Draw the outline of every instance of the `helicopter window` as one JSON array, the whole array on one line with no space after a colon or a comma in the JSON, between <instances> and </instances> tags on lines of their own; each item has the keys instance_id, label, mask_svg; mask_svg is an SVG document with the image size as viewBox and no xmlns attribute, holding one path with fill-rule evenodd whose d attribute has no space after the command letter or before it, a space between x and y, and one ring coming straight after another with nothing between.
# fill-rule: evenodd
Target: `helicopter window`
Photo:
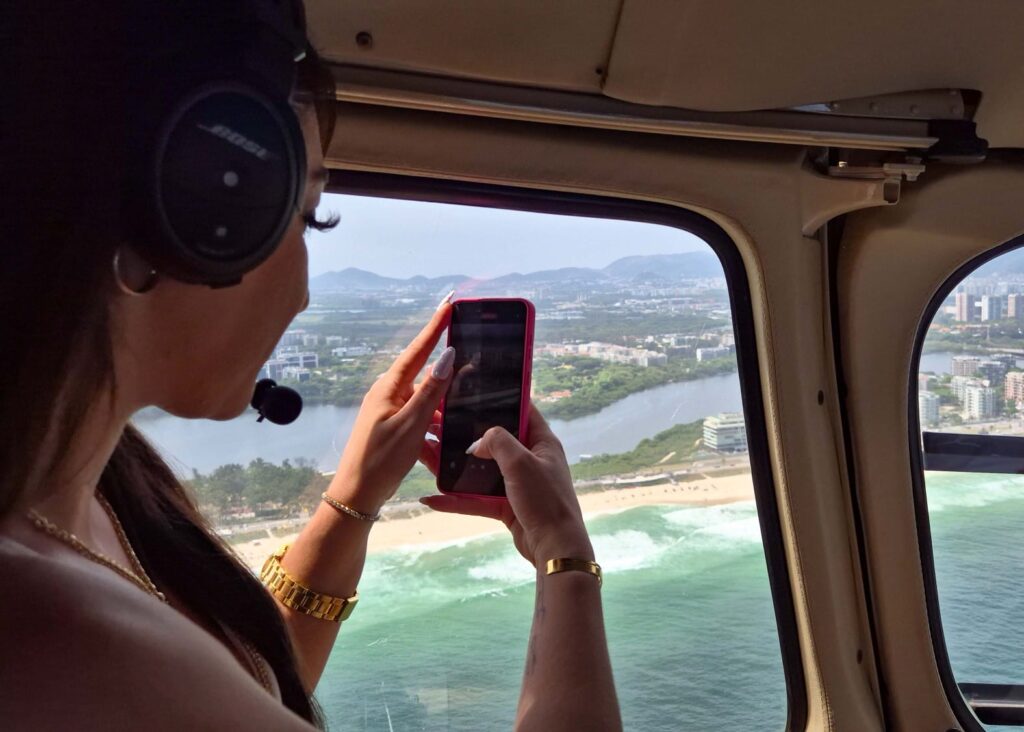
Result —
<instances>
[{"instance_id":1,"label":"helicopter window","mask_svg":"<svg viewBox=\"0 0 1024 732\"><path fill-rule=\"evenodd\" d=\"M920 451L913 454L921 463L928 510L921 536L929 536L936 585L927 587L940 667L949 689L987 725L1024 725L1024 697L1018 684L1024 682L1024 602L1015 574L1024 563L1024 544L1019 540L1024 514L1024 250L1011 248L1017 241L985 256L983 264L972 263L952 278L943 294L934 301L935 313L920 345L919 369L911 400L921 430Z\"/></svg>"},{"instance_id":2,"label":"helicopter window","mask_svg":"<svg viewBox=\"0 0 1024 732\"><path fill-rule=\"evenodd\" d=\"M299 390L306 402L301 418L285 427L257 424L253 413L225 423L188 423L152 409L135 422L180 467L225 538L254 566L301 526L335 466L365 390L452 288L458 297L516 296L530 298L537 308L532 397L563 441L604 576L604 604L611 655L626 728L644 730L781 728L801 715L803 689L777 518L774 512L763 422L747 423L742 413L762 414L748 303L736 288L746 287L739 256L721 231L696 215L674 223L629 221L594 199L540 202L487 190L472 193L473 206L357 195L326 194L319 213L340 213L341 225L330 234L309 233L311 306L287 330L263 374ZM417 465L384 512L386 518L372 535L358 613L345 625L316 694L330 722L352 729L496 729L512 727L532 612L534 570L517 554L503 528L456 516L432 515L414 499L435 491L433 476ZM466 200L470 194L442 189L435 196ZM535 206L572 215L515 210Z\"/></svg>"}]
</instances>

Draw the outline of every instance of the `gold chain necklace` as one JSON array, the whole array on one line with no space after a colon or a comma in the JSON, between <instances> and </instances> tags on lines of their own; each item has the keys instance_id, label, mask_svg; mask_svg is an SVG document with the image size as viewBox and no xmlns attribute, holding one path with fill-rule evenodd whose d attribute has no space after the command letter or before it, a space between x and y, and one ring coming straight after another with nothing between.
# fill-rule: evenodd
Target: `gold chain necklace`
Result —
<instances>
[{"instance_id":1,"label":"gold chain necklace","mask_svg":"<svg viewBox=\"0 0 1024 732\"><path fill-rule=\"evenodd\" d=\"M132 564L132 570L127 569L115 560L90 548L72 533L60 528L33 509L27 513L32 524L45 533L67 545L86 558L110 569L166 604L170 604L165 595L159 591L146 572L128 539L123 527L111 505L101 494L97 493L96 498L110 519L115 530L119 542ZM273 690L263 664L262 657L253 645L245 639L240 639L241 645L249 657L259 683L269 692Z\"/></svg>"},{"instance_id":2,"label":"gold chain necklace","mask_svg":"<svg viewBox=\"0 0 1024 732\"><path fill-rule=\"evenodd\" d=\"M105 498L96 493L97 499L111 520L120 543L131 562L135 571L126 568L115 560L90 548L72 533L60 528L33 509L27 513L34 526L54 538L66 544L87 559L107 567L161 601L169 604L164 594L158 590L149 577L127 539L123 528L112 508Z\"/></svg>"}]
</instances>

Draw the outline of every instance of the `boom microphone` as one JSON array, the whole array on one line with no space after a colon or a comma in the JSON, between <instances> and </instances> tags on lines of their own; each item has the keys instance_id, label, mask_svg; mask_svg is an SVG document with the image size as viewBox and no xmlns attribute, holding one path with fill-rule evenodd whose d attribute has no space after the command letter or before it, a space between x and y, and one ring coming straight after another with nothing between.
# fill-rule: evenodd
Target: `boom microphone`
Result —
<instances>
[{"instance_id":1,"label":"boom microphone","mask_svg":"<svg viewBox=\"0 0 1024 732\"><path fill-rule=\"evenodd\" d=\"M294 390L288 387L278 386L274 380L265 377L256 383L251 405L260 415L256 422L261 422L265 419L274 424L286 425L296 420L301 412L303 404L301 396Z\"/></svg>"}]
</instances>

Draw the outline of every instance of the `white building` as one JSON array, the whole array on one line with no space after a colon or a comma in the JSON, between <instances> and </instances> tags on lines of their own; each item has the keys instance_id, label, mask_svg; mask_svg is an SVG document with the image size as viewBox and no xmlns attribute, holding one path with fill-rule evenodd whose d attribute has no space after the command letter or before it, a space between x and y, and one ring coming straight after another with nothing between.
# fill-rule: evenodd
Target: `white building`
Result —
<instances>
[{"instance_id":1,"label":"white building","mask_svg":"<svg viewBox=\"0 0 1024 732\"><path fill-rule=\"evenodd\" d=\"M316 334L307 334L302 336L302 340L301 342L304 347L314 347L319 345L320 341L320 336Z\"/></svg>"},{"instance_id":2,"label":"white building","mask_svg":"<svg viewBox=\"0 0 1024 732\"><path fill-rule=\"evenodd\" d=\"M983 322L1003 319L1002 318L1003 300L1002 296L986 295L981 297L981 315L980 320Z\"/></svg>"},{"instance_id":3,"label":"white building","mask_svg":"<svg viewBox=\"0 0 1024 732\"><path fill-rule=\"evenodd\" d=\"M936 394L929 391L921 390L919 393L919 413L922 426L934 426L938 424L940 412L940 397Z\"/></svg>"},{"instance_id":4,"label":"white building","mask_svg":"<svg viewBox=\"0 0 1024 732\"><path fill-rule=\"evenodd\" d=\"M319 366L317 354L312 352L299 352L297 353L291 353L279 354L279 360L284 361L286 366L305 368L318 368Z\"/></svg>"},{"instance_id":5,"label":"white building","mask_svg":"<svg viewBox=\"0 0 1024 732\"><path fill-rule=\"evenodd\" d=\"M539 348L536 352L540 354L547 354L555 356L574 355L580 355L616 363L628 364L644 367L665 365L668 357L662 353L640 348L633 348L619 345L600 342L590 342L581 344L546 345Z\"/></svg>"},{"instance_id":6,"label":"white building","mask_svg":"<svg viewBox=\"0 0 1024 732\"><path fill-rule=\"evenodd\" d=\"M282 377L286 379L293 379L301 382L305 382L310 380L312 372L308 369L300 367L291 366L287 366L282 369Z\"/></svg>"},{"instance_id":7,"label":"white building","mask_svg":"<svg viewBox=\"0 0 1024 732\"><path fill-rule=\"evenodd\" d=\"M966 389L971 386L986 386L981 380L970 376L953 376L950 384L951 390L954 396L959 402L963 403L966 397Z\"/></svg>"},{"instance_id":8,"label":"white building","mask_svg":"<svg viewBox=\"0 0 1024 732\"><path fill-rule=\"evenodd\" d=\"M369 355L373 353L373 349L368 346L362 345L357 346L345 346L332 349L332 355L339 358L363 356Z\"/></svg>"},{"instance_id":9,"label":"white building","mask_svg":"<svg viewBox=\"0 0 1024 732\"><path fill-rule=\"evenodd\" d=\"M972 376L978 372L978 368L982 359L976 356L966 356L961 355L952 357L952 374L954 377L959 376Z\"/></svg>"},{"instance_id":10,"label":"white building","mask_svg":"<svg viewBox=\"0 0 1024 732\"><path fill-rule=\"evenodd\" d=\"M265 363L259 374L260 378L269 378L275 380L281 379L283 370L287 366L287 362L282 359L271 359Z\"/></svg>"},{"instance_id":11,"label":"white building","mask_svg":"<svg viewBox=\"0 0 1024 732\"><path fill-rule=\"evenodd\" d=\"M284 333L279 344L281 346L299 346L303 345L303 339L307 334L305 330L297 329L289 330Z\"/></svg>"},{"instance_id":12,"label":"white building","mask_svg":"<svg viewBox=\"0 0 1024 732\"><path fill-rule=\"evenodd\" d=\"M336 346L340 346L344 344L347 339L341 336L327 336L325 340L327 347Z\"/></svg>"},{"instance_id":13,"label":"white building","mask_svg":"<svg viewBox=\"0 0 1024 732\"><path fill-rule=\"evenodd\" d=\"M734 349L732 346L717 346L719 347L701 348L696 349L696 357L698 362L727 357L733 355Z\"/></svg>"},{"instance_id":14,"label":"white building","mask_svg":"<svg viewBox=\"0 0 1024 732\"><path fill-rule=\"evenodd\" d=\"M706 417L703 426L703 441L706 448L722 452L747 452L747 442L744 416L740 413L722 413L717 415Z\"/></svg>"},{"instance_id":15,"label":"white building","mask_svg":"<svg viewBox=\"0 0 1024 732\"><path fill-rule=\"evenodd\" d=\"M997 392L994 388L983 386L972 385L966 388L964 403L966 418L970 420L983 420L993 418L997 413Z\"/></svg>"}]
</instances>

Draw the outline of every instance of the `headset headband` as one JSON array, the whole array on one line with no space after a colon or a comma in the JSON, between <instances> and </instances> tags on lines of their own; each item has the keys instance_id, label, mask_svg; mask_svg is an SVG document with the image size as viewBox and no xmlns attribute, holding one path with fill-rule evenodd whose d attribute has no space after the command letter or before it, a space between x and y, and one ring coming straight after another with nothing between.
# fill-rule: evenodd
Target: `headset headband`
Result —
<instances>
[{"instance_id":1,"label":"headset headband","mask_svg":"<svg viewBox=\"0 0 1024 732\"><path fill-rule=\"evenodd\" d=\"M134 242L160 273L187 282L223 286L233 284L274 252L300 204L305 182L305 150L303 137L289 100L296 78L296 64L308 51L301 5L273 0L220 0L196 3L146 3L147 15L133 44L139 114L131 126L132 159L141 185L129 192L128 209L137 226Z\"/></svg>"}]
</instances>

